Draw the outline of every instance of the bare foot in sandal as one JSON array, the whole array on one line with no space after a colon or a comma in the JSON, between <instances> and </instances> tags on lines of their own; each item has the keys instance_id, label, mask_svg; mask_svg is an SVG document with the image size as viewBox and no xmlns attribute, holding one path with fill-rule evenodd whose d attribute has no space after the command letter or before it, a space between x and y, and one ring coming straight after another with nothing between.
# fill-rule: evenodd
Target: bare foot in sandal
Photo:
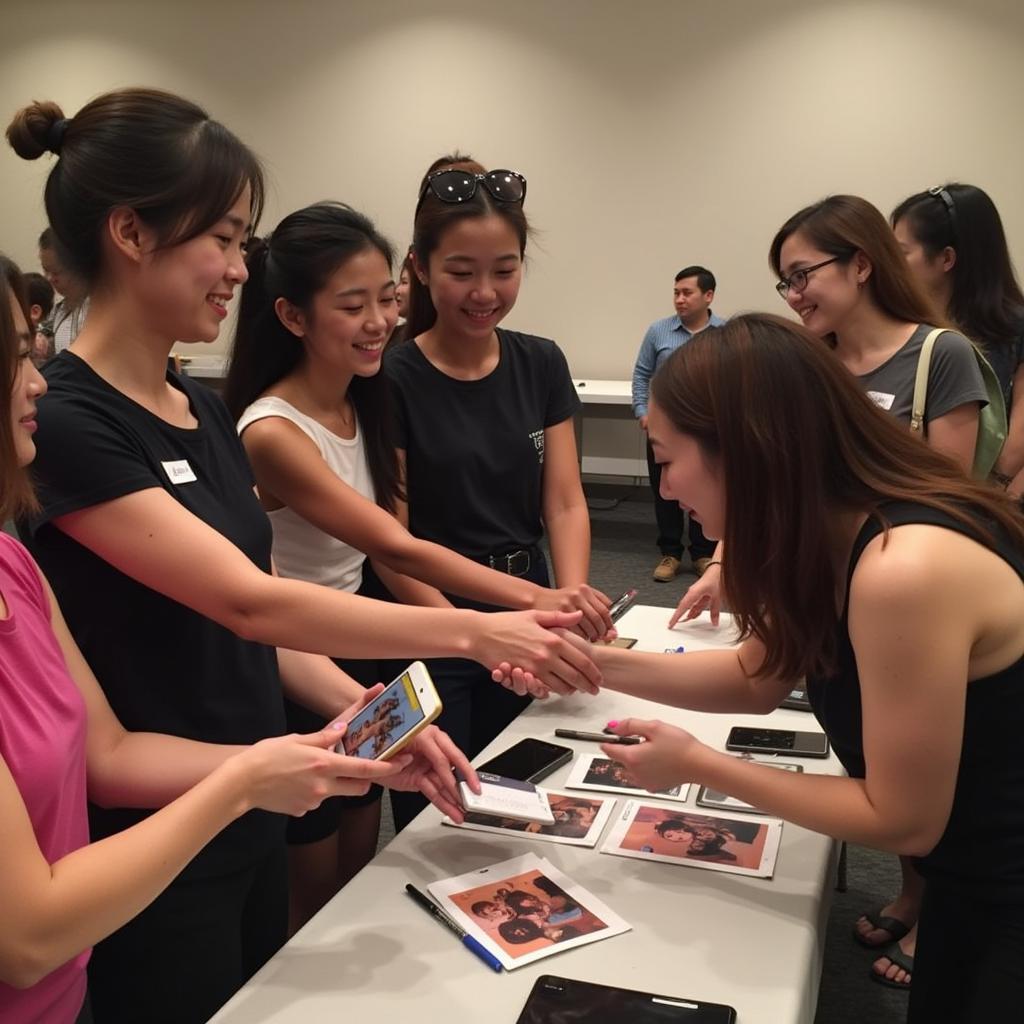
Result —
<instances>
[{"instance_id":1,"label":"bare foot in sandal","mask_svg":"<svg viewBox=\"0 0 1024 1024\"><path fill-rule=\"evenodd\" d=\"M912 980L913 960L916 947L917 928L916 924L908 934L885 953L879 956L872 965L873 980L896 988L909 988Z\"/></svg>"}]
</instances>

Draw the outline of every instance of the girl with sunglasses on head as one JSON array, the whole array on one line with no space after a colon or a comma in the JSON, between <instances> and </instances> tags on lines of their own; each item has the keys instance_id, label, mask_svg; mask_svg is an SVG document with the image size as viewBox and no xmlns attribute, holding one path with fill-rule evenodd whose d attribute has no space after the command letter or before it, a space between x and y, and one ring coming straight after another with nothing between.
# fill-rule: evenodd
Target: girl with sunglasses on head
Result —
<instances>
[{"instance_id":1,"label":"girl with sunglasses on head","mask_svg":"<svg viewBox=\"0 0 1024 1024\"><path fill-rule=\"evenodd\" d=\"M908 197L894 209L890 218L894 232L912 270L939 308L981 348L999 379L1009 420L1009 431L993 475L1016 498L1024 497L1024 295L1016 278L1000 216L991 198L981 188L952 182ZM1021 403L1015 413L1014 403Z\"/></svg>"},{"instance_id":2,"label":"girl with sunglasses on head","mask_svg":"<svg viewBox=\"0 0 1024 1024\"><path fill-rule=\"evenodd\" d=\"M125 89L99 96L68 120L53 103L34 103L16 115L6 135L18 154L31 160L48 151L58 154L44 193L50 224L90 288L90 316L74 345L49 363L37 437L40 508L28 524L32 548L61 599L72 632L125 726L216 742L247 743L285 731L282 691L324 717L333 716L366 691L323 655L407 657L465 653L490 665L507 649L514 660L532 662L559 685L590 685L588 662L539 626L579 619L559 613L522 612L488 617L468 612L400 608L275 575L271 559L271 527L253 491L251 471L227 410L212 392L166 370L172 344L215 340L235 289L245 281L244 247L262 206L263 176L258 160L233 134L187 100L155 90ZM248 814L213 840L155 904L97 948L89 974L98 1014L108 1020L203 1021L279 946L286 932L284 821L280 816ZM446 736L432 727L409 748L413 759L388 785L419 789L450 813L460 814L451 767L469 765ZM147 815L116 806L92 812L92 835L112 836Z\"/></svg>"},{"instance_id":3,"label":"girl with sunglasses on head","mask_svg":"<svg viewBox=\"0 0 1024 1024\"><path fill-rule=\"evenodd\" d=\"M394 327L397 316L392 248L367 218L341 203L320 203L290 214L264 239L251 242L246 260L249 278L243 290L225 396L251 462L261 500L274 528L274 560L281 575L372 596L385 593L364 558L371 558L392 592L406 603L449 607L440 590L507 607L592 611L593 593L585 586L554 591L475 563L441 546L412 536L393 515L401 493L388 384L380 373L383 346ZM293 926L307 919L374 855L380 806L378 799L340 818L341 802L329 803L289 825ZM289 702L289 727L301 729L319 724L311 713ZM364 683L378 679L377 663L344 665ZM590 624L591 635L603 634L610 624L598 615Z\"/></svg>"},{"instance_id":4,"label":"girl with sunglasses on head","mask_svg":"<svg viewBox=\"0 0 1024 1024\"><path fill-rule=\"evenodd\" d=\"M538 544L547 532L557 586L575 591L587 606L584 623L589 636L611 631L607 597L586 587L590 547L589 517L580 479L572 421L578 402L564 356L554 342L499 327L518 299L529 227L523 208L527 181L509 169L489 171L471 158L455 154L436 160L422 182L414 222L407 341L388 354L384 368L395 388L399 447L405 474L405 498L399 512L413 535L451 549L472 560L545 588L549 582L547 564ZM445 705L444 726L472 757L525 708L527 701L491 685L487 673L466 662L449 661L433 670ZM395 802L400 819L415 812L404 797Z\"/></svg>"},{"instance_id":5,"label":"girl with sunglasses on head","mask_svg":"<svg viewBox=\"0 0 1024 1024\"><path fill-rule=\"evenodd\" d=\"M144 909L218 832L252 808L298 815L314 807L327 795L364 792L370 781L401 772L403 761L383 764L341 756L330 750L343 734L340 724L312 735L277 737L248 746L207 744L149 732L128 732L118 720L66 626L54 595L24 547L0 532L0 818L6 827L0 853L0 900L5 912L0 946L0 1018L12 1024L42 1021L59 1024L90 1020L84 1005L89 947ZM0 512L4 518L31 511L35 502L24 468L35 456L36 406L47 385L31 361L31 341L17 268L0 255ZM125 830L89 845L86 795L101 806L164 808ZM148 679L140 674L135 684L144 688Z\"/></svg>"},{"instance_id":6,"label":"girl with sunglasses on head","mask_svg":"<svg viewBox=\"0 0 1024 1024\"><path fill-rule=\"evenodd\" d=\"M711 748L674 725L633 719L609 723L618 735L642 735L644 744L602 748L650 791L690 782L725 792L780 818L832 837L912 857L925 879L909 1017L913 1024L957 1024L1018 1019L1024 995L1024 765L1018 747L1024 728L1024 519L1012 501L986 483L968 478L955 460L922 444L872 401L815 333L780 317L750 313L703 332L673 355L653 381L649 425L665 495L693 509L707 536L725 540L724 586L742 638L737 649L673 655L594 647L605 687L677 707L732 715L769 713L805 675L811 704L848 774L842 777L774 771ZM510 686L527 683L512 672Z\"/></svg>"}]
</instances>

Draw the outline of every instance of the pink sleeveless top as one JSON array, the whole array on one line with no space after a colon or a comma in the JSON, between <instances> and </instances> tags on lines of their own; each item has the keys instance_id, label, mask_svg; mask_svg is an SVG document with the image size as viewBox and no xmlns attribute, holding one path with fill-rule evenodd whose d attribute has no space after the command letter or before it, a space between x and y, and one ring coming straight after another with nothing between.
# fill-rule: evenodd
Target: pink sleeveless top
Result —
<instances>
[{"instance_id":1,"label":"pink sleeveless top","mask_svg":"<svg viewBox=\"0 0 1024 1024\"><path fill-rule=\"evenodd\" d=\"M0 532L0 590L9 613L0 622L0 753L19 790L43 855L50 864L88 843L85 746L86 712L83 699L69 672L51 626L49 603L36 566L24 548L8 535ZM90 954L88 949L56 969L28 990L19 990L0 982L0 1019L7 1024L63 1024L74 1021L83 1002L86 986L85 967Z\"/></svg>"}]
</instances>

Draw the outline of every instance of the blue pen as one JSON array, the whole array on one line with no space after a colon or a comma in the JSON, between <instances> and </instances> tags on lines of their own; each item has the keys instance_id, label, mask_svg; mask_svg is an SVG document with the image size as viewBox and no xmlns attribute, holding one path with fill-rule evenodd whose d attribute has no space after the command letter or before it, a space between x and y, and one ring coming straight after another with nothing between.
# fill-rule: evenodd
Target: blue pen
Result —
<instances>
[{"instance_id":1,"label":"blue pen","mask_svg":"<svg viewBox=\"0 0 1024 1024\"><path fill-rule=\"evenodd\" d=\"M494 956L477 940L472 936L466 933L459 925L431 900L410 883L405 886L406 893L420 906L443 925L458 936L464 946L472 952L488 966L497 972L501 972L503 967L500 961Z\"/></svg>"}]
</instances>

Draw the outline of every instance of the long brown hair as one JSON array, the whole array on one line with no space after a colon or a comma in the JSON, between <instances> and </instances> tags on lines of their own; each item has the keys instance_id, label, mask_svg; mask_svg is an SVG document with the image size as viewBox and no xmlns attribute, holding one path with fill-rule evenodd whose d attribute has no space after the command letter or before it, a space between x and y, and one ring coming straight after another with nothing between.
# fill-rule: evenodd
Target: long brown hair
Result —
<instances>
[{"instance_id":1,"label":"long brown hair","mask_svg":"<svg viewBox=\"0 0 1024 1024\"><path fill-rule=\"evenodd\" d=\"M882 505L886 501L908 501L947 513L988 546L994 541L990 528L1001 529L1016 546L1024 546L1024 520L1010 499L985 484L967 479L953 460L933 450L878 407L862 391L834 354L803 326L768 314L746 314L704 331L672 355L652 382L652 396L678 432L694 437L709 460L720 467L726 497L724 587L743 637L757 636L768 650L761 672L795 679L809 672L829 672L835 668L836 593L838 585L829 546L829 518L842 511L862 511L889 530Z\"/></svg>"},{"instance_id":2,"label":"long brown hair","mask_svg":"<svg viewBox=\"0 0 1024 1024\"><path fill-rule=\"evenodd\" d=\"M14 321L13 302L19 306L25 318L26 325L30 323L23 278L18 268L9 258L0 253L0 389L0 488L0 519L16 518L34 510L37 504L28 473L20 466L14 442L11 403L12 390L18 370L20 344Z\"/></svg>"},{"instance_id":3,"label":"long brown hair","mask_svg":"<svg viewBox=\"0 0 1024 1024\"><path fill-rule=\"evenodd\" d=\"M798 232L824 253L848 264L859 251L864 254L872 265L872 271L866 282L869 296L877 307L892 319L935 326L949 326L947 321L914 277L887 221L880 211L865 199L850 195L834 195L804 208L789 218L777 232L770 246L769 262L776 275L782 277L781 248L787 239Z\"/></svg>"}]
</instances>

